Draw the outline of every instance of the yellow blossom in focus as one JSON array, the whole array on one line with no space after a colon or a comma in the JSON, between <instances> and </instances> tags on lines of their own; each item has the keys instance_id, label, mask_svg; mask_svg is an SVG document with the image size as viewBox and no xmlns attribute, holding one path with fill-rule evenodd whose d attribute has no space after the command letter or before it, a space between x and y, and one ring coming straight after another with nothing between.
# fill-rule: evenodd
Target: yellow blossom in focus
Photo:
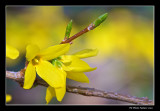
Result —
<instances>
[{"instance_id":1,"label":"yellow blossom in focus","mask_svg":"<svg viewBox=\"0 0 160 111\"><path fill-rule=\"evenodd\" d=\"M12 100L12 96L8 94L6 96L6 102L10 102Z\"/></svg>"},{"instance_id":2,"label":"yellow blossom in focus","mask_svg":"<svg viewBox=\"0 0 160 111\"><path fill-rule=\"evenodd\" d=\"M85 83L89 83L89 79L88 78L84 73L85 72L87 72L95 70L97 68L92 68L85 62L80 59L81 58L85 58L95 56L97 55L98 51L97 49L86 49L79 52L75 53L72 55L63 55L54 60L53 60L52 64L57 68L59 72L63 73L65 81L66 81L66 77L67 78L80 82ZM48 87L46 91L46 97L47 105L50 102L53 97L56 97L58 101L62 101L63 98L65 94L66 90L66 83L63 87L59 88L55 88L51 86Z\"/></svg>"},{"instance_id":3,"label":"yellow blossom in focus","mask_svg":"<svg viewBox=\"0 0 160 111\"><path fill-rule=\"evenodd\" d=\"M65 83L64 77L63 73L60 73L58 69L49 62L49 60L51 60L68 52L69 48L70 48L70 44L68 43L66 44L62 44L49 47L48 48L41 51L37 45L28 45L26 49L26 55L27 61L29 61L28 65L25 72L24 80L24 84L23 88L26 89L30 89L32 86L34 82L36 77L36 73L51 86L56 88L63 87Z\"/></svg>"}]
</instances>

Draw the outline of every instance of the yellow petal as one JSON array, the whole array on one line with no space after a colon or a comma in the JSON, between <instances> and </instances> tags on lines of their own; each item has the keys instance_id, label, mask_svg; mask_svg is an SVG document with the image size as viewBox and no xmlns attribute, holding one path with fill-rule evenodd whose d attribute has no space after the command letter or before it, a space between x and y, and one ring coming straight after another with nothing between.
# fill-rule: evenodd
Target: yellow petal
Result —
<instances>
[{"instance_id":1,"label":"yellow petal","mask_svg":"<svg viewBox=\"0 0 160 111\"><path fill-rule=\"evenodd\" d=\"M59 88L55 88L56 96L56 97L58 101L62 101L63 98L66 92L66 72L63 70L61 70L64 75L64 77L65 83L63 87Z\"/></svg>"},{"instance_id":2,"label":"yellow petal","mask_svg":"<svg viewBox=\"0 0 160 111\"><path fill-rule=\"evenodd\" d=\"M6 102L10 102L12 100L12 96L8 94L6 96Z\"/></svg>"},{"instance_id":3,"label":"yellow petal","mask_svg":"<svg viewBox=\"0 0 160 111\"><path fill-rule=\"evenodd\" d=\"M58 87L63 87L64 85L64 77L62 72L58 70L58 68L54 66L49 62L47 61L41 60L37 66L36 64L36 70L38 75L47 82L50 86L55 88Z\"/></svg>"},{"instance_id":4,"label":"yellow petal","mask_svg":"<svg viewBox=\"0 0 160 111\"><path fill-rule=\"evenodd\" d=\"M63 87L59 88L55 88L56 96L58 101L61 102L66 92L66 85Z\"/></svg>"},{"instance_id":5,"label":"yellow petal","mask_svg":"<svg viewBox=\"0 0 160 111\"><path fill-rule=\"evenodd\" d=\"M46 91L46 97L45 97L47 104L51 101L53 97L56 97L55 91L53 87L49 86Z\"/></svg>"},{"instance_id":6,"label":"yellow petal","mask_svg":"<svg viewBox=\"0 0 160 111\"><path fill-rule=\"evenodd\" d=\"M46 49L42 51L37 55L39 55L45 60L50 60L55 58L66 53L66 51L67 53L70 47L70 44L68 43L66 44L62 44L49 47Z\"/></svg>"},{"instance_id":7,"label":"yellow petal","mask_svg":"<svg viewBox=\"0 0 160 111\"><path fill-rule=\"evenodd\" d=\"M50 86L47 88L46 97L47 105L51 100L52 98L56 96L56 97L58 101L62 101L63 98L66 92L66 73L62 68L58 68L58 70L62 72L64 76L63 75L64 79L65 82L63 83L65 83L63 87L59 88L54 88Z\"/></svg>"},{"instance_id":8,"label":"yellow petal","mask_svg":"<svg viewBox=\"0 0 160 111\"><path fill-rule=\"evenodd\" d=\"M26 69L24 77L24 84L23 88L26 89L30 89L32 86L34 82L36 77L36 73L35 66L33 66L32 61L30 61Z\"/></svg>"},{"instance_id":9,"label":"yellow petal","mask_svg":"<svg viewBox=\"0 0 160 111\"><path fill-rule=\"evenodd\" d=\"M78 52L73 54L74 55L80 58L85 58L95 56L97 55L98 51L97 49L85 49L83 50L82 50Z\"/></svg>"},{"instance_id":10,"label":"yellow petal","mask_svg":"<svg viewBox=\"0 0 160 111\"><path fill-rule=\"evenodd\" d=\"M31 44L27 46L26 49L26 57L28 61L32 60L36 55L39 51L40 50L38 46L33 44Z\"/></svg>"},{"instance_id":11,"label":"yellow petal","mask_svg":"<svg viewBox=\"0 0 160 111\"><path fill-rule=\"evenodd\" d=\"M67 72L67 78L80 82L85 83L89 83L89 79L88 78L84 73L80 72Z\"/></svg>"},{"instance_id":12,"label":"yellow petal","mask_svg":"<svg viewBox=\"0 0 160 111\"><path fill-rule=\"evenodd\" d=\"M66 65L70 65L72 61L72 60L71 56L66 55L62 55L60 61L62 62Z\"/></svg>"},{"instance_id":13,"label":"yellow petal","mask_svg":"<svg viewBox=\"0 0 160 111\"><path fill-rule=\"evenodd\" d=\"M63 64L62 65L62 69L66 71L71 71L71 69L67 66Z\"/></svg>"},{"instance_id":14,"label":"yellow petal","mask_svg":"<svg viewBox=\"0 0 160 111\"><path fill-rule=\"evenodd\" d=\"M11 46L6 44L6 57L8 57L12 59L16 59L19 55L19 52L16 48L12 47Z\"/></svg>"},{"instance_id":15,"label":"yellow petal","mask_svg":"<svg viewBox=\"0 0 160 111\"><path fill-rule=\"evenodd\" d=\"M65 55L69 57L66 57L71 59L71 64L67 66L70 70L70 71L75 72L87 72L95 70L97 68L91 68L86 62L81 60L77 57L73 55ZM68 71L67 69L66 71Z\"/></svg>"}]
</instances>

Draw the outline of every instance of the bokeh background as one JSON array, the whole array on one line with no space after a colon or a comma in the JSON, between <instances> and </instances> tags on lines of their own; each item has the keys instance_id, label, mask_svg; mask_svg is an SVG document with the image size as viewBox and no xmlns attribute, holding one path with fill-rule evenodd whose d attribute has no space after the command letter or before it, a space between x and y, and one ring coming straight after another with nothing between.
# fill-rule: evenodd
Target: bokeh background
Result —
<instances>
[{"instance_id":1,"label":"bokeh background","mask_svg":"<svg viewBox=\"0 0 160 111\"><path fill-rule=\"evenodd\" d=\"M97 70L85 73L88 77L91 83L81 83L67 79L67 84L75 86L89 87L107 91L119 92L118 93L140 97L147 97L152 100L154 100L154 6L6 6L6 43L18 49L20 53L20 56L14 60L6 58L6 70L17 71L25 67L25 56L27 44L34 43L43 49L49 46L59 44L64 38L66 26L71 19L73 20L72 27L71 36L75 34L86 27L91 23L99 16L104 13L108 12L108 17L105 22L95 29L83 35L74 41L68 54L71 54L80 50L89 48L93 49L97 48L99 51L98 55L94 57L83 59L85 61L92 67L97 67ZM25 90L18 85L15 81L6 79L6 93L11 94L12 96L12 101L6 104L45 104L46 87L38 86L30 90ZM99 104L101 105L120 104L124 105L129 103L95 97L88 97L67 92L61 103L54 98L49 104L68 104L72 105L77 104L83 105L85 104L94 105Z\"/></svg>"}]
</instances>

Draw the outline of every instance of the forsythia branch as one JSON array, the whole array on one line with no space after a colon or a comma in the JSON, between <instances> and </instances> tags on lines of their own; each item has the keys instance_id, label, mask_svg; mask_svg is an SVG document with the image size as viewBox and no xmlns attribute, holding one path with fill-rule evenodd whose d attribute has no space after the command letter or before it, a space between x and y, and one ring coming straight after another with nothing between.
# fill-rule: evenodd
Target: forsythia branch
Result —
<instances>
[{"instance_id":1,"label":"forsythia branch","mask_svg":"<svg viewBox=\"0 0 160 111\"><path fill-rule=\"evenodd\" d=\"M110 99L122 101L134 104L145 105L153 105L153 101L148 99L147 97L141 97L141 98L133 96L119 94L114 92L107 92L99 90L92 88L83 87L77 86L79 87L71 86L67 85L66 90L67 92L79 94L86 96L90 96L99 97ZM8 79L10 79L14 80L22 85L23 85L24 77L24 71L22 70L17 72L10 71L6 71L6 78ZM34 85L41 85L47 87L48 87L48 85L44 80L40 79L36 79L34 83Z\"/></svg>"},{"instance_id":2,"label":"forsythia branch","mask_svg":"<svg viewBox=\"0 0 160 111\"><path fill-rule=\"evenodd\" d=\"M102 15L97 18L93 23L89 24L89 26L85 28L76 34L69 38L69 35L66 37L65 38L61 43L62 44L66 43L70 43L75 39L85 33L96 28L98 26L104 21L105 21L106 17L107 19L108 14L106 13ZM71 29L70 30L69 27L71 28L72 27L72 21L71 21L68 26L67 26L69 30L69 33L67 34L70 34Z\"/></svg>"}]
</instances>

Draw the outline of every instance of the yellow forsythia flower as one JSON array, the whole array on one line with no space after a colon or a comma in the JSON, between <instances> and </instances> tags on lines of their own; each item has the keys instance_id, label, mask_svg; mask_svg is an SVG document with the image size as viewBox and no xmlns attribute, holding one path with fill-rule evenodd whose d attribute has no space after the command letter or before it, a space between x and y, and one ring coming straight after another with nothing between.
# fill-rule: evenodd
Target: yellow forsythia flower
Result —
<instances>
[{"instance_id":1,"label":"yellow forsythia flower","mask_svg":"<svg viewBox=\"0 0 160 111\"><path fill-rule=\"evenodd\" d=\"M12 59L16 59L19 55L19 52L16 48L12 47L11 46L6 44L6 57L8 57Z\"/></svg>"},{"instance_id":2,"label":"yellow forsythia flower","mask_svg":"<svg viewBox=\"0 0 160 111\"><path fill-rule=\"evenodd\" d=\"M92 68L85 62L80 59L81 58L85 58L89 57L96 56L98 52L97 49L87 49L83 50L72 55L63 55L54 60L53 60L52 64L56 67L57 67L58 71L62 73L63 73L65 81L66 81L66 77L73 80L80 82L87 83L89 83L89 79L88 78L83 72L87 72L95 70L97 68ZM46 91L46 98L47 104L50 102L53 97L56 97L58 101L62 101L63 98L65 94L66 90L66 83L63 87L59 88L55 88L51 86L48 87Z\"/></svg>"},{"instance_id":3,"label":"yellow forsythia flower","mask_svg":"<svg viewBox=\"0 0 160 111\"><path fill-rule=\"evenodd\" d=\"M10 102L12 100L12 96L8 94L6 96L6 102Z\"/></svg>"},{"instance_id":4,"label":"yellow forsythia flower","mask_svg":"<svg viewBox=\"0 0 160 111\"><path fill-rule=\"evenodd\" d=\"M26 57L29 62L25 72L24 83L23 89L30 89L32 86L36 77L36 73L43 79L51 86L57 88L63 87L65 83L64 77L65 75L63 73L59 72L59 70L50 63L49 60L51 60L59 56L64 55L67 51L68 53L69 47L70 49L70 44L69 43L65 44L62 44L49 47L48 48L41 51L37 45L28 45L26 49Z\"/></svg>"}]
</instances>

